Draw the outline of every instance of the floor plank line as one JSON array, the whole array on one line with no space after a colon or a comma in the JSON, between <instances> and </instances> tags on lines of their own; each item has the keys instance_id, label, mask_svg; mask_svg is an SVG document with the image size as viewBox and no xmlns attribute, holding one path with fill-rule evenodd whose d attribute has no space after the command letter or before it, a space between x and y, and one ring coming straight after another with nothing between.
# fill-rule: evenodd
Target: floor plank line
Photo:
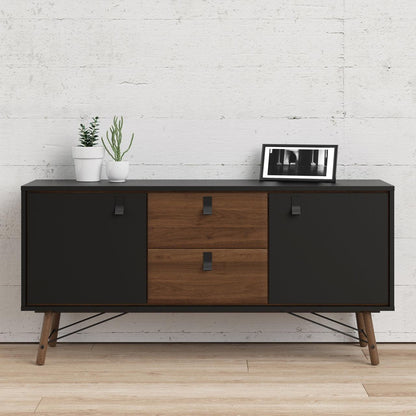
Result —
<instances>
[{"instance_id":1,"label":"floor plank line","mask_svg":"<svg viewBox=\"0 0 416 416\"><path fill-rule=\"evenodd\" d=\"M36 413L38 408L39 408L39 406L43 398L44 397L41 397L33 413Z\"/></svg>"},{"instance_id":2,"label":"floor plank line","mask_svg":"<svg viewBox=\"0 0 416 416\"><path fill-rule=\"evenodd\" d=\"M370 397L369 393L368 392L365 384L362 384L363 388L365 391L368 397Z\"/></svg>"}]
</instances>

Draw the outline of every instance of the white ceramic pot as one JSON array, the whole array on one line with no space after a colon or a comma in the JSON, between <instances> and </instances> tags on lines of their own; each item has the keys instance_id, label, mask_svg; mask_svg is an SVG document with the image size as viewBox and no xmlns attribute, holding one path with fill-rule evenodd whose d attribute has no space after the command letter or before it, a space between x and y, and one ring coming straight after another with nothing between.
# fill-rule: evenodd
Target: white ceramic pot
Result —
<instances>
[{"instance_id":1,"label":"white ceramic pot","mask_svg":"<svg viewBox=\"0 0 416 416\"><path fill-rule=\"evenodd\" d=\"M72 149L72 155L74 160L76 180L82 182L96 182L100 181L102 163L104 155L104 148L101 146L85 147L77 146L73 146Z\"/></svg>"},{"instance_id":2,"label":"white ceramic pot","mask_svg":"<svg viewBox=\"0 0 416 416\"><path fill-rule=\"evenodd\" d=\"M129 162L127 161L117 161L111 160L106 162L106 171L108 178L110 182L125 182L127 178L129 170Z\"/></svg>"}]
</instances>

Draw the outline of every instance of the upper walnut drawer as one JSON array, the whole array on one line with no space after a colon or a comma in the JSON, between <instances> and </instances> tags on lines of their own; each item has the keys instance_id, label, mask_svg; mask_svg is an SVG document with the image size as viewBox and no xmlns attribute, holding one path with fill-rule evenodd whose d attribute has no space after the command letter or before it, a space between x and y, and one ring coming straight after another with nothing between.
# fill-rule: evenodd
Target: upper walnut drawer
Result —
<instances>
[{"instance_id":1,"label":"upper walnut drawer","mask_svg":"<svg viewBox=\"0 0 416 416\"><path fill-rule=\"evenodd\" d=\"M148 193L148 248L267 248L268 197L266 193L222 193L218 192L196 193Z\"/></svg>"}]
</instances>

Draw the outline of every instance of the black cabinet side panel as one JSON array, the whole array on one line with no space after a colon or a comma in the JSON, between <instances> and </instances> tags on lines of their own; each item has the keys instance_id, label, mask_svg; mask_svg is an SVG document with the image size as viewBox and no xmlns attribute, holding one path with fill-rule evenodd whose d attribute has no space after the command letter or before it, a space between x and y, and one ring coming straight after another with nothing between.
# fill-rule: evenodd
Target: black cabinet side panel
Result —
<instances>
[{"instance_id":1,"label":"black cabinet side panel","mask_svg":"<svg viewBox=\"0 0 416 416\"><path fill-rule=\"evenodd\" d=\"M388 192L358 193L324 193L314 192L312 193L277 193L269 195L269 304L289 305L389 305L389 205ZM300 208L300 215L292 215L292 209L292 205ZM293 214L299 213L296 207Z\"/></svg>"},{"instance_id":2,"label":"black cabinet side panel","mask_svg":"<svg viewBox=\"0 0 416 416\"><path fill-rule=\"evenodd\" d=\"M26 237L27 242L26 263L26 305L122 305L147 303L147 278L146 274L147 258L147 214L146 193L75 192L27 192ZM124 206L124 215L114 215L115 205Z\"/></svg>"}]
</instances>

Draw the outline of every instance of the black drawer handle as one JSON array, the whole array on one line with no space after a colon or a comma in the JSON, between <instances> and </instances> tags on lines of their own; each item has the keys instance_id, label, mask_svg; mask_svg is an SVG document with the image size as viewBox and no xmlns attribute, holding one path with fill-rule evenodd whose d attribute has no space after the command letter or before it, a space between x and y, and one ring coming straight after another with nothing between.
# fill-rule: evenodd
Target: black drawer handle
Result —
<instances>
[{"instance_id":1,"label":"black drawer handle","mask_svg":"<svg viewBox=\"0 0 416 416\"><path fill-rule=\"evenodd\" d=\"M298 198L293 197L291 200L291 215L294 216L300 216L301 214L301 207L300 202Z\"/></svg>"},{"instance_id":2,"label":"black drawer handle","mask_svg":"<svg viewBox=\"0 0 416 416\"><path fill-rule=\"evenodd\" d=\"M212 197L208 196L204 196L203 199L203 215L212 215Z\"/></svg>"},{"instance_id":3,"label":"black drawer handle","mask_svg":"<svg viewBox=\"0 0 416 416\"><path fill-rule=\"evenodd\" d=\"M124 205L122 201L116 201L115 207L114 210L114 215L116 216L120 216L124 215Z\"/></svg>"},{"instance_id":4,"label":"black drawer handle","mask_svg":"<svg viewBox=\"0 0 416 416\"><path fill-rule=\"evenodd\" d=\"M203 252L203 271L212 271L212 252Z\"/></svg>"}]
</instances>

